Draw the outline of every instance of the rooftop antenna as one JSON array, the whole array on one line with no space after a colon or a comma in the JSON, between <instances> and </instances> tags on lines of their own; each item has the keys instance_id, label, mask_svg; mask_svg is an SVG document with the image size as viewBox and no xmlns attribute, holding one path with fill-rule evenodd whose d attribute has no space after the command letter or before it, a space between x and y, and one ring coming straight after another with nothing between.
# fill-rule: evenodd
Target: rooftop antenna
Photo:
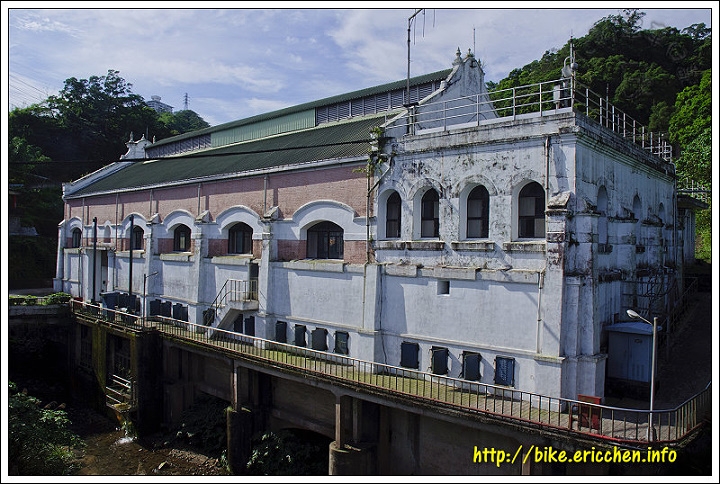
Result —
<instances>
[{"instance_id":1,"label":"rooftop antenna","mask_svg":"<svg viewBox=\"0 0 720 484\"><path fill-rule=\"evenodd\" d=\"M574 58L573 43L572 35L571 33L570 42L570 52L569 56L565 58L563 67L561 72L564 78L569 78L573 77L578 68L578 65Z\"/></svg>"},{"instance_id":2,"label":"rooftop antenna","mask_svg":"<svg viewBox=\"0 0 720 484\"><path fill-rule=\"evenodd\" d=\"M406 93L405 106L411 106L410 99L410 52L411 30L412 23L415 18L419 13L424 12L425 9L416 9L414 13L408 18L408 26L407 31L408 35L407 40L407 72Z\"/></svg>"},{"instance_id":3,"label":"rooftop antenna","mask_svg":"<svg viewBox=\"0 0 720 484\"><path fill-rule=\"evenodd\" d=\"M476 43L475 30L475 26L473 26L473 53L476 53Z\"/></svg>"}]
</instances>

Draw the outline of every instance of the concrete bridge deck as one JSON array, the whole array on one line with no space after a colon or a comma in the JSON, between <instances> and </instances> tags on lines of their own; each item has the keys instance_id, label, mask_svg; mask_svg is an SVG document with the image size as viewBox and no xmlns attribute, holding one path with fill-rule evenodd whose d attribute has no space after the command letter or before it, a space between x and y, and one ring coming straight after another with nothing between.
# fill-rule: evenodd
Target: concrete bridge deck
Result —
<instances>
[{"instance_id":1,"label":"concrete bridge deck","mask_svg":"<svg viewBox=\"0 0 720 484\"><path fill-rule=\"evenodd\" d=\"M560 436L587 439L601 443L645 448L649 442L680 446L702 424L711 404L711 388L709 384L693 397L675 407L656 409L652 412L653 432L648 431L651 416L648 409L615 407L591 402L553 397L525 392L511 388L448 377L379 363L364 361L322 351L318 351L162 317L145 320L136 316L76 303L74 310L103 324L117 324L126 329L161 331L164 336L209 352L218 352L234 358L242 359L258 366L311 377L341 387L386 398L401 398L416 405L498 421Z\"/></svg>"}]
</instances>

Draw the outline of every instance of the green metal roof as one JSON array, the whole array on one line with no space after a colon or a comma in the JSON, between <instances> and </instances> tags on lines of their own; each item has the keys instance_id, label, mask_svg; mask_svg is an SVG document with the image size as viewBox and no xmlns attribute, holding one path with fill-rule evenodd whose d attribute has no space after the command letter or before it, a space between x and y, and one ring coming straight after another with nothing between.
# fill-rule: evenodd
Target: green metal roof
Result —
<instances>
[{"instance_id":1,"label":"green metal roof","mask_svg":"<svg viewBox=\"0 0 720 484\"><path fill-rule=\"evenodd\" d=\"M380 115L368 116L335 123L327 123L313 128L226 146L189 155L139 161L74 192L66 193L65 198L69 199L88 195L182 182L207 177L237 174L239 176L246 172L325 160L358 157L366 155L369 148L371 129L385 123L387 112Z\"/></svg>"},{"instance_id":2,"label":"green metal roof","mask_svg":"<svg viewBox=\"0 0 720 484\"><path fill-rule=\"evenodd\" d=\"M406 87L407 80L401 80L385 84L338 95L258 115L186 133L154 142L153 146L159 146L202 135L255 123L306 110L313 109L327 105L364 97L385 92L392 91ZM446 69L441 71L410 78L410 87L433 81L446 79L453 69Z\"/></svg>"}]
</instances>

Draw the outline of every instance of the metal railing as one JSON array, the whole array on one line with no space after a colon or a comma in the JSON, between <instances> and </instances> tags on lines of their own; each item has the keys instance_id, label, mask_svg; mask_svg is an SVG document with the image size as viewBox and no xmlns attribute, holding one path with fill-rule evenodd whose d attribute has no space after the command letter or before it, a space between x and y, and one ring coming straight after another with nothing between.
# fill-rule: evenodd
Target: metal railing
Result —
<instances>
[{"instance_id":1,"label":"metal railing","mask_svg":"<svg viewBox=\"0 0 720 484\"><path fill-rule=\"evenodd\" d=\"M705 186L691 179L685 178L678 181L678 193L690 196L698 199L708 204L711 194L711 190Z\"/></svg>"},{"instance_id":2,"label":"metal railing","mask_svg":"<svg viewBox=\"0 0 720 484\"><path fill-rule=\"evenodd\" d=\"M107 406L122 410L131 410L135 403L134 388L131 381L114 374L111 377L110 382L106 387L106 404Z\"/></svg>"},{"instance_id":3,"label":"metal railing","mask_svg":"<svg viewBox=\"0 0 720 484\"><path fill-rule=\"evenodd\" d=\"M610 103L608 97L596 93L573 79L560 79L539 83L489 91L488 93L428 103L410 107L407 114L398 119L395 125L406 127L409 133L416 134L425 129L447 129L451 127L464 127L489 123L531 115L536 116L552 115L566 108L579 112L596 121L602 126L669 162L672 158L672 146L668 143L666 134L653 132L633 118Z\"/></svg>"},{"instance_id":4,"label":"metal railing","mask_svg":"<svg viewBox=\"0 0 720 484\"><path fill-rule=\"evenodd\" d=\"M648 411L644 409L621 408L523 391L505 386L483 383L353 358L348 356L273 341L220 329L208 331L208 327L157 315L147 322L120 318L119 322L137 328L151 327L171 337L204 345L211 349L229 352L259 364L265 364L291 372L297 372L333 382L352 385L356 389L387 394L401 395L415 401L457 410L494 416L500 419L542 428L587 435L606 441L632 445L654 443L678 443L697 429L709 413L711 406L711 385L673 409ZM87 311L87 305L73 305L73 310L78 312ZM108 324L119 324L117 318ZM101 314L100 307L95 312Z\"/></svg>"},{"instance_id":5,"label":"metal railing","mask_svg":"<svg viewBox=\"0 0 720 484\"><path fill-rule=\"evenodd\" d=\"M229 302L240 302L244 301L257 300L257 279L244 280L228 279L223 285L210 307L214 315Z\"/></svg>"}]
</instances>

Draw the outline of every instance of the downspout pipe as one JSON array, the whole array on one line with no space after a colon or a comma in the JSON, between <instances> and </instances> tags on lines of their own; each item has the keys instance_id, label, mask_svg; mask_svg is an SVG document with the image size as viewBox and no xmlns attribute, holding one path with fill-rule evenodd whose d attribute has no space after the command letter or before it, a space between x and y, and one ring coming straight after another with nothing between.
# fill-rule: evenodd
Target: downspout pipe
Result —
<instances>
[{"instance_id":1,"label":"downspout pipe","mask_svg":"<svg viewBox=\"0 0 720 484\"><path fill-rule=\"evenodd\" d=\"M97 255L97 217L93 217L93 261L92 268L93 266L92 275L92 292L91 301L94 305L95 302L96 288L96 281L97 277L96 273Z\"/></svg>"},{"instance_id":2,"label":"downspout pipe","mask_svg":"<svg viewBox=\"0 0 720 484\"><path fill-rule=\"evenodd\" d=\"M134 215L132 214L130 215L129 244L129 274L128 291L129 295L132 295L132 287L133 265L133 241L134 219Z\"/></svg>"}]
</instances>

